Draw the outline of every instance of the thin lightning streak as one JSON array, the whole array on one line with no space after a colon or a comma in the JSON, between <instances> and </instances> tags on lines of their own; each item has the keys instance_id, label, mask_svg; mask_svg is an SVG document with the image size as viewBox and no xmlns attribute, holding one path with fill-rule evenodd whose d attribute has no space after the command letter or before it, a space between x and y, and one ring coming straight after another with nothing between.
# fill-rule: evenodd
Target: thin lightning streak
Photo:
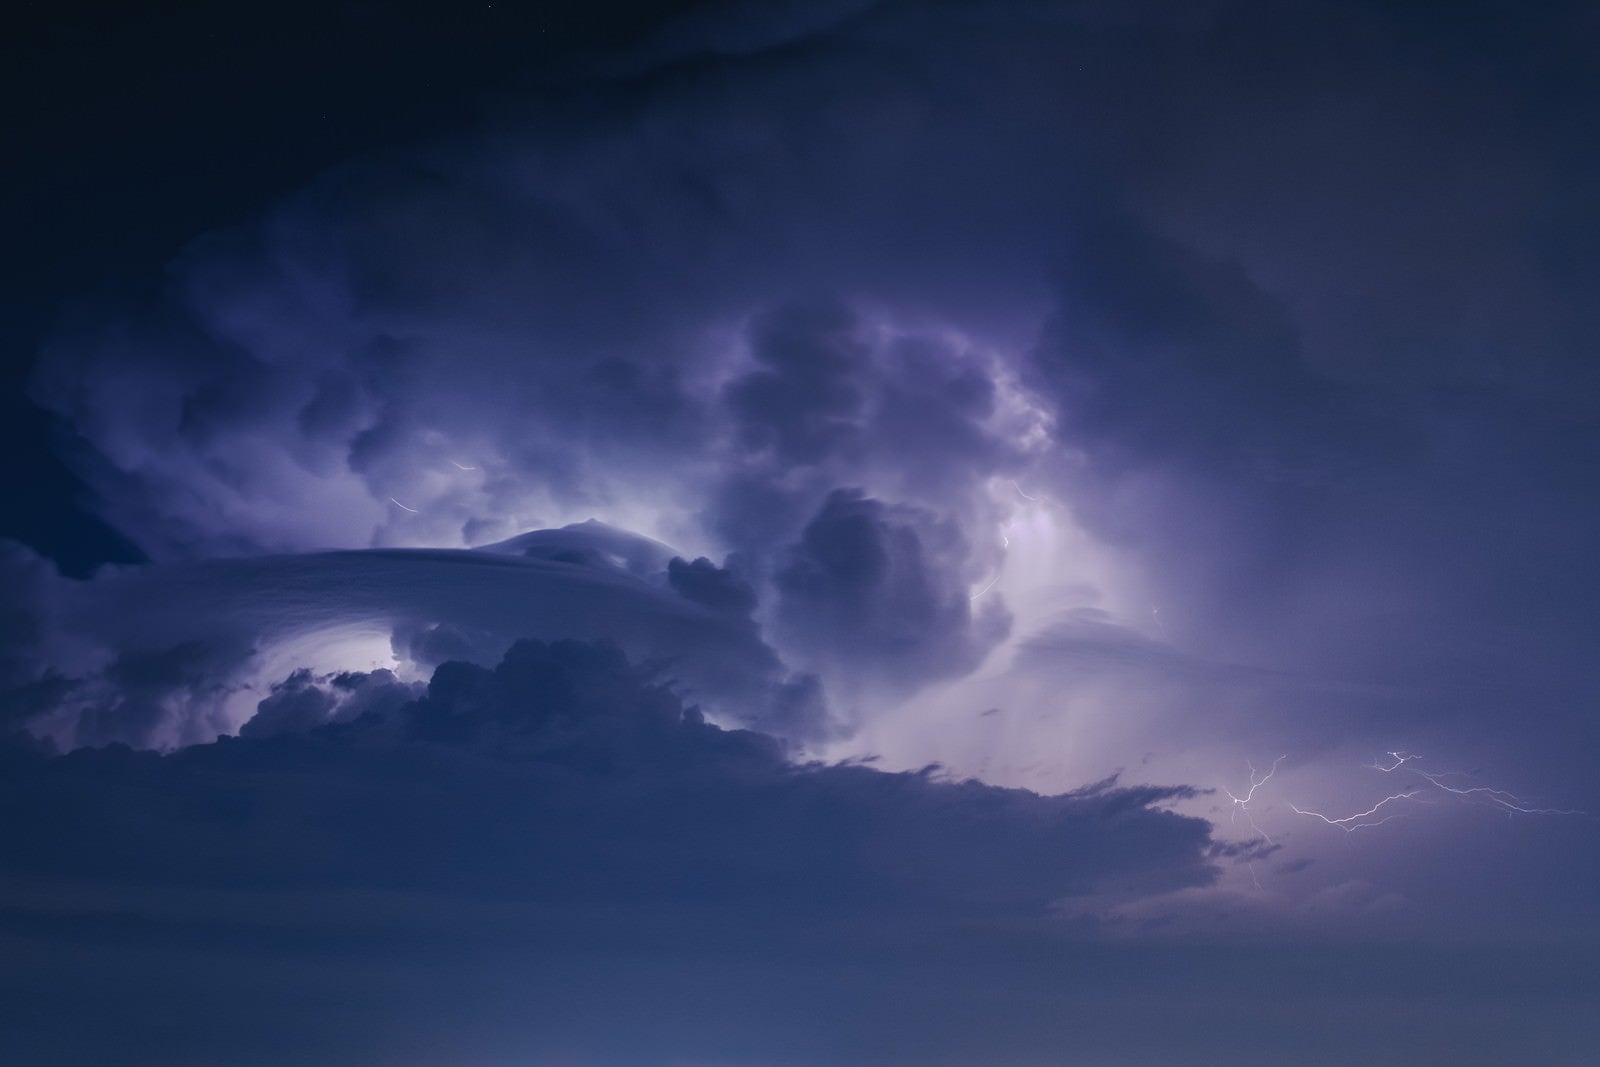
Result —
<instances>
[{"instance_id":1,"label":"thin lightning streak","mask_svg":"<svg viewBox=\"0 0 1600 1067\"><path fill-rule=\"evenodd\" d=\"M994 576L988 584L981 590L977 593L970 596L969 600L974 601L989 591L998 581L1002 571L997 570ZM1004 548L1009 549L1010 542L1006 531L1011 527L1009 525L1000 527L1000 531L1003 545Z\"/></svg>"},{"instance_id":2,"label":"thin lightning streak","mask_svg":"<svg viewBox=\"0 0 1600 1067\"><path fill-rule=\"evenodd\" d=\"M405 505L394 498L390 496L389 500L397 506L410 513L419 513L418 509L412 508Z\"/></svg>"},{"instance_id":3,"label":"thin lightning streak","mask_svg":"<svg viewBox=\"0 0 1600 1067\"><path fill-rule=\"evenodd\" d=\"M451 461L459 470L466 471L474 471L478 469L475 466L465 465L453 460Z\"/></svg>"},{"instance_id":4,"label":"thin lightning streak","mask_svg":"<svg viewBox=\"0 0 1600 1067\"><path fill-rule=\"evenodd\" d=\"M1577 810L1534 807L1527 800L1507 791L1486 786L1457 787L1443 780L1446 776L1463 772L1428 772L1416 766L1408 770L1436 789L1470 801L1484 801L1505 811L1509 817L1515 814L1576 816L1586 814ZM1366 811L1342 818L1335 819L1317 812L1291 807L1297 814L1312 816L1348 832L1368 826L1376 826L1399 816L1392 813L1372 822L1361 822L1376 814L1385 805L1401 799L1414 799L1422 790L1421 786L1402 793L1387 797ZM1389 762L1376 761L1365 766L1383 773L1393 773L1422 758L1417 754L1399 751L1388 751Z\"/></svg>"},{"instance_id":5,"label":"thin lightning streak","mask_svg":"<svg viewBox=\"0 0 1600 1067\"><path fill-rule=\"evenodd\" d=\"M1021 489L1016 480L1011 480L1011 483L1018 494L1027 500L1037 502L1040 498L1030 495Z\"/></svg>"},{"instance_id":6,"label":"thin lightning streak","mask_svg":"<svg viewBox=\"0 0 1600 1067\"><path fill-rule=\"evenodd\" d=\"M1366 827L1380 825L1398 816L1394 814L1387 815L1373 823L1362 823L1357 821L1374 815L1377 811L1393 801L1413 798L1416 794L1415 790L1387 797L1364 812L1341 818L1333 818L1317 812L1299 809L1291 803L1290 809L1298 814L1317 818L1348 833Z\"/></svg>"},{"instance_id":7,"label":"thin lightning streak","mask_svg":"<svg viewBox=\"0 0 1600 1067\"><path fill-rule=\"evenodd\" d=\"M1400 768L1407 762L1421 758L1417 755L1403 752L1391 751L1386 754L1395 761L1387 767L1376 761L1365 766L1386 773L1390 773Z\"/></svg>"},{"instance_id":8,"label":"thin lightning streak","mask_svg":"<svg viewBox=\"0 0 1600 1067\"><path fill-rule=\"evenodd\" d=\"M997 573L985 587L977 593L970 596L968 599L974 601L986 593L998 582L1000 575Z\"/></svg>"},{"instance_id":9,"label":"thin lightning streak","mask_svg":"<svg viewBox=\"0 0 1600 1067\"><path fill-rule=\"evenodd\" d=\"M1573 810L1529 807L1524 799L1505 791L1484 786L1480 787L1458 788L1449 785L1439 780L1442 776L1418 770L1416 772L1436 787L1452 794L1464 797L1480 796L1510 813L1553 815L1581 815L1585 812Z\"/></svg>"},{"instance_id":10,"label":"thin lightning streak","mask_svg":"<svg viewBox=\"0 0 1600 1067\"><path fill-rule=\"evenodd\" d=\"M1262 831L1255 823L1248 806L1257 790L1272 778L1278 766L1286 756L1281 754L1272 764L1268 771L1258 778L1253 764L1247 763L1250 773L1250 782L1248 790L1243 797L1234 795L1231 791L1223 789L1232 802L1233 806L1230 816L1230 822L1235 821L1238 813L1243 812L1251 828L1257 835L1270 844L1277 844L1271 837Z\"/></svg>"}]
</instances>

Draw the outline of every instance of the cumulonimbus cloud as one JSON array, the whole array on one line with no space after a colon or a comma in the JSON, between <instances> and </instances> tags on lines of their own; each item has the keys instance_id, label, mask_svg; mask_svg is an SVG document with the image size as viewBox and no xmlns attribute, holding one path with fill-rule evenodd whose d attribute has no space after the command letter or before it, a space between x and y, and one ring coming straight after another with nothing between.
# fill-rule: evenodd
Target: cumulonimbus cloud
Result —
<instances>
[{"instance_id":1,"label":"cumulonimbus cloud","mask_svg":"<svg viewBox=\"0 0 1600 1067\"><path fill-rule=\"evenodd\" d=\"M814 682L787 671L750 616L751 601L718 601L682 575L717 575L709 560L687 564L653 543L592 522L563 530L539 532L478 550L376 550L255 557L107 570L87 582L61 578L47 564L16 549L6 564L18 589L34 589L17 603L28 638L12 642L6 689L12 717L68 746L120 742L157 748L192 743L236 730L273 685L304 669L332 672L381 666L424 672L447 658L492 663L519 637L607 639L634 655L666 662L683 690L715 713L738 717L801 741L827 732L826 710Z\"/></svg>"},{"instance_id":2,"label":"cumulonimbus cloud","mask_svg":"<svg viewBox=\"0 0 1600 1067\"><path fill-rule=\"evenodd\" d=\"M1450 48L1423 56L1389 9L1353 3L1319 18L1232 22L1229 5L958 4L827 7L817 36L809 15L667 49L686 64L607 69L572 93L556 89L480 134L349 164L237 228L200 238L172 266L158 295L80 319L43 354L35 394L78 435L72 458L100 514L170 570L108 575L80 590L26 565L8 721L78 699L90 740L149 737L152 722L196 722L162 741L202 740L238 723L233 679L288 604L318 620L382 617L372 634L420 662L496 656L516 636L611 636L642 655L680 626L720 662L684 659L697 691L776 684L763 724L790 734L817 722L818 697L876 685L895 699L993 660L1009 611L1019 640L1051 634L1051 611L1103 608L1118 640L1087 655L1079 632L1059 661L1139 657L1145 699L1101 705L1101 716L1148 715L1139 737L1217 736L1217 723L1315 737L1405 729L1520 748L1524 766L1582 775L1579 712L1595 693L1585 626L1599 595L1588 557L1596 537L1592 259L1580 252L1590 210L1559 191L1589 117L1580 95L1504 96ZM617 600L628 566L586 585L555 575L601 548L530 562L368 551L479 546L594 516L674 545L684 560ZM1342 679L1339 692L1235 714L1162 693L1156 634L1192 658ZM1004 574L1028 555L1010 517L1020 495L1053 523L1119 553L1150 598L1103 596L1063 552ZM371 666L307 661L298 645L261 684L285 723L343 708L285 680ZM217 610L218 633L162 622L169 586L188 619ZM102 595L131 621L62 627ZM1113 764L1142 753L1099 751L1087 726L1071 742ZM1037 592L1042 607L1024 616L1016 592Z\"/></svg>"}]
</instances>

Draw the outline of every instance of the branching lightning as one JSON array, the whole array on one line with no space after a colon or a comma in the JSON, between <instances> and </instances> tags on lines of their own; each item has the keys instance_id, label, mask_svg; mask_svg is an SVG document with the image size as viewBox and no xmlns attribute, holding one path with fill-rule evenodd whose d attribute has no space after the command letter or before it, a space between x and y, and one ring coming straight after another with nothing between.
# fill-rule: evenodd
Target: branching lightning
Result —
<instances>
[{"instance_id":1,"label":"branching lightning","mask_svg":"<svg viewBox=\"0 0 1600 1067\"><path fill-rule=\"evenodd\" d=\"M1397 817L1399 813L1390 813L1371 823L1359 821L1373 816L1382 808L1394 801L1412 799L1417 794L1415 790L1386 797L1365 811L1341 818L1334 818L1315 811L1303 810L1290 803L1290 809L1297 814L1314 817L1347 832L1378 825Z\"/></svg>"},{"instance_id":2,"label":"branching lightning","mask_svg":"<svg viewBox=\"0 0 1600 1067\"><path fill-rule=\"evenodd\" d=\"M1225 789L1223 789L1233 803L1229 821L1234 822L1238 814L1242 812L1254 833L1270 844L1275 844L1272 838L1261 830L1256 824L1248 806L1258 789L1271 779L1278 766L1286 756L1281 755L1274 760L1267 773L1258 777L1253 764L1247 763L1250 773L1249 787L1244 796L1240 797Z\"/></svg>"},{"instance_id":3,"label":"branching lightning","mask_svg":"<svg viewBox=\"0 0 1600 1067\"><path fill-rule=\"evenodd\" d=\"M1508 816L1519 814L1557 816L1584 815L1582 811L1532 806L1530 801L1507 791L1487 786L1456 786L1443 779L1465 773L1448 771L1427 771L1410 764L1423 758L1419 755L1402 751L1388 751L1386 761L1378 760L1366 765L1370 769L1389 774L1403 771L1415 775L1438 791L1461 798L1466 801L1486 803L1506 812ZM1341 818L1334 818L1321 813L1289 805L1298 814L1313 817L1347 832L1378 825L1398 817L1400 813L1391 812L1369 822L1382 808L1396 801L1415 800L1427 787L1419 784L1409 790L1386 797L1365 811Z\"/></svg>"},{"instance_id":4,"label":"branching lightning","mask_svg":"<svg viewBox=\"0 0 1600 1067\"><path fill-rule=\"evenodd\" d=\"M1389 773L1401 767L1407 762L1421 758L1416 755L1402 752L1390 751L1387 755L1395 761L1388 766L1383 766L1378 760L1367 766L1385 773Z\"/></svg>"},{"instance_id":5,"label":"branching lightning","mask_svg":"<svg viewBox=\"0 0 1600 1067\"><path fill-rule=\"evenodd\" d=\"M1247 762L1250 774L1248 790L1243 796L1239 796L1224 788L1224 792L1232 802L1230 822L1236 822L1237 815L1242 812L1253 833L1259 838L1275 848L1277 843L1257 825L1248 806L1253 799L1257 790L1272 778L1278 766L1286 756L1281 754L1273 762L1265 774L1259 775L1253 765ZM1246 866L1255 887L1259 892L1263 888L1258 878L1252 860L1246 859Z\"/></svg>"},{"instance_id":6,"label":"branching lightning","mask_svg":"<svg viewBox=\"0 0 1600 1067\"><path fill-rule=\"evenodd\" d=\"M1510 814L1516 813L1542 815L1562 815L1573 816L1586 814L1578 810L1534 807L1530 806L1528 801L1506 791L1485 786L1458 788L1439 780L1447 774L1459 774L1464 772L1452 772L1430 773L1419 769L1414 771L1439 789L1451 794L1472 800L1480 800L1496 806Z\"/></svg>"}]
</instances>

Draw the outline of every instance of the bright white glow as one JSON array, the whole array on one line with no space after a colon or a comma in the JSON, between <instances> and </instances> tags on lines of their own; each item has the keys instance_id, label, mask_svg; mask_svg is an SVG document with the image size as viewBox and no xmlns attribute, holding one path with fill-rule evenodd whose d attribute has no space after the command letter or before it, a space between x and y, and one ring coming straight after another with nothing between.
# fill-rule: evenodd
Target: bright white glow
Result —
<instances>
[{"instance_id":1,"label":"bright white glow","mask_svg":"<svg viewBox=\"0 0 1600 1067\"><path fill-rule=\"evenodd\" d=\"M394 656L390 627L370 622L357 622L307 630L276 643L259 653L251 670L224 703L222 729L233 734L256 713L258 703L270 695L272 686L282 682L296 670L307 669L314 676L385 669L393 671L403 682L421 680L422 674ZM174 739L173 744L193 743L193 739Z\"/></svg>"},{"instance_id":2,"label":"bright white glow","mask_svg":"<svg viewBox=\"0 0 1600 1067\"><path fill-rule=\"evenodd\" d=\"M981 576L968 593L976 608L999 600L1012 618L1011 635L974 674L921 691L896 708L873 707L852 736L813 754L821 758L843 758L871 753L885 769L914 769L936 761L957 775L972 775L993 783L1057 793L1103 777L1108 767L1128 766L1150 747L1147 735L1154 718L1143 713L1151 694L1129 694L1115 649L1110 654L1110 673L1084 674L1068 685L1034 646L1061 626L1083 625L1108 632L1113 640L1139 641L1136 629L1122 620L1140 619L1149 601L1133 561L1079 527L1069 506L1003 478L990 482L985 505L995 517L993 550L999 558L995 571Z\"/></svg>"}]
</instances>

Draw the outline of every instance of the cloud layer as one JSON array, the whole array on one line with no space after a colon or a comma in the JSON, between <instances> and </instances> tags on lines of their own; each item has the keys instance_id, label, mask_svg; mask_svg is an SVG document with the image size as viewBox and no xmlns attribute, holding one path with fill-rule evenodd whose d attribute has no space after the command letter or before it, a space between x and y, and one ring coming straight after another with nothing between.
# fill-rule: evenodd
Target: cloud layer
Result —
<instances>
[{"instance_id":1,"label":"cloud layer","mask_svg":"<svg viewBox=\"0 0 1600 1067\"><path fill-rule=\"evenodd\" d=\"M421 675L448 658L492 664L519 637L606 638L637 655L671 663L674 677L708 707L795 738L812 739L827 731L827 712L814 681L785 669L750 617L751 599L739 597L734 578L703 559L688 564L656 544L592 522L562 530L540 531L478 550L387 550L252 557L107 571L84 583L61 578L47 564L17 549L7 562L20 596L6 688L12 718L66 746L119 742L159 748L205 741L238 729L270 686L306 668L328 673L382 665Z\"/></svg>"},{"instance_id":2,"label":"cloud layer","mask_svg":"<svg viewBox=\"0 0 1600 1067\"><path fill-rule=\"evenodd\" d=\"M345 922L358 940L332 989L379 988L470 926L466 1003L540 989L551 1047L477 1050L483 1062L583 1061L582 1003L639 1002L646 1020L614 1040L617 1063L768 1063L788 994L830 1021L794 1062L1060 1062L1063 1032L1108 1063L1184 1060L1140 1032L1173 1004L1199 1060L1276 1062L1559 1061L1595 1038L1575 1007L1597 934L1593 824L1436 805L1357 837L1297 811L1357 812L1384 794L1383 751L1422 752L1465 782L1595 811L1594 545L1600 537L1595 361L1594 20L1579 4L1463 12L1447 23L1396 4L945 2L709 5L635 47L544 74L455 137L350 162L230 229L197 237L149 293L75 312L40 357L34 395L73 430L65 447L98 512L154 561L72 583L36 556L6 549L0 617L0 723L90 751L9 751L17 827L15 907L28 946L124 947L129 972L153 968L144 922L272 958L263 928L295 931L319 958ZM1311 970L1265 944L1285 935L1370 941ZM1171 946L1130 966L1083 946L1085 932ZM268 1000L281 1012L311 965L292 952ZM699 974L734 1009L696 1014L682 976ZM82 997L88 970L66 959L59 988ZM227 953L195 948L182 987ZM889 1026L861 1004L915 1004ZM1514 1014L1513 1033L1490 1033L1486 1005ZM498 935L532 958L534 965L482 949ZM103 902L138 883L134 917ZM1230 799L1272 767L1248 811ZM739 973L769 951L778 977ZM791 764L802 744L833 763Z\"/></svg>"},{"instance_id":3,"label":"cloud layer","mask_svg":"<svg viewBox=\"0 0 1600 1067\"><path fill-rule=\"evenodd\" d=\"M115 748L51 757L13 747L8 785L19 811L57 812L61 821L34 820L12 854L14 874L251 888L342 885L510 895L525 901L658 897L668 907L726 898L732 907L859 910L903 907L1038 912L1056 898L1107 888L1152 892L1207 882L1207 824L1151 808L1186 793L1181 789L1095 787L1060 798L856 766L793 766L770 736L720 729L610 644L517 642L492 669L454 661L437 668L425 687L407 686L384 672L289 680L247 722L241 736L162 755ZM285 836L280 810L320 811L319 824ZM323 718L298 712L315 697L344 713ZM93 838L106 846L84 851L77 843Z\"/></svg>"}]
</instances>

